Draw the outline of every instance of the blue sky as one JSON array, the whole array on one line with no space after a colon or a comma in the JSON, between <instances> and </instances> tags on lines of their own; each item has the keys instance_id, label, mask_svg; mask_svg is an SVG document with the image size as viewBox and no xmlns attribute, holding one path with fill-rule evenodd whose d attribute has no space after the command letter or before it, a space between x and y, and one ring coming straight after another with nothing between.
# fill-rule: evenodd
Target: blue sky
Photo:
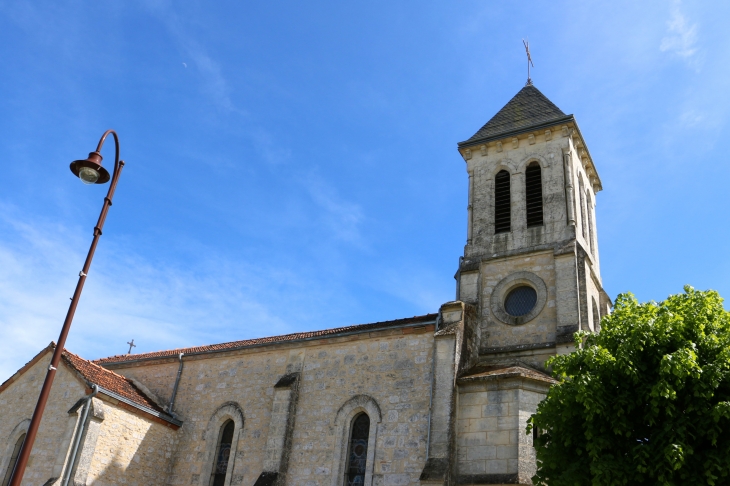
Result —
<instances>
[{"instance_id":1,"label":"blue sky","mask_svg":"<svg viewBox=\"0 0 730 486\"><path fill-rule=\"evenodd\" d=\"M0 332L0 378L5 379L58 335L106 188L84 186L67 170L69 161L87 156L107 127L118 130L126 165L67 345L89 359L127 352L125 342L134 338L140 352L433 313L455 294L453 275L465 241L467 177L455 143L467 139L525 84L523 37L529 37L533 54L535 85L564 111L576 115L605 186L597 201L597 220L604 284L610 295L632 290L641 300L659 300L689 284L730 296L727 139L730 44L725 25L730 12L727 2L629 1L599 2L519 2L469 1L269 2L0 0ZM104 148L105 161L114 158L112 145Z\"/></svg>"}]
</instances>

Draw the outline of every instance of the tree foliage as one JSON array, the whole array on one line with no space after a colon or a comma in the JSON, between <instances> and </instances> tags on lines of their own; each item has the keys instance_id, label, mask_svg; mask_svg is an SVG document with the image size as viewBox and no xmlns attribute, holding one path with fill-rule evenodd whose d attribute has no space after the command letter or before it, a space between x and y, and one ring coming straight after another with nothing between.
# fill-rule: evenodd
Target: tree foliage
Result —
<instances>
[{"instance_id":1,"label":"tree foliage","mask_svg":"<svg viewBox=\"0 0 730 486\"><path fill-rule=\"evenodd\" d=\"M714 291L697 291L687 285L684 293L671 296L663 302L639 303L632 294L619 294L612 313L603 319L601 331L596 334L576 333L577 351L555 357L549 362L559 383L552 387L528 425L528 434L535 426L540 433L535 442L538 470L533 480L537 485L713 485L730 484L730 313L724 310L721 297Z\"/></svg>"}]
</instances>

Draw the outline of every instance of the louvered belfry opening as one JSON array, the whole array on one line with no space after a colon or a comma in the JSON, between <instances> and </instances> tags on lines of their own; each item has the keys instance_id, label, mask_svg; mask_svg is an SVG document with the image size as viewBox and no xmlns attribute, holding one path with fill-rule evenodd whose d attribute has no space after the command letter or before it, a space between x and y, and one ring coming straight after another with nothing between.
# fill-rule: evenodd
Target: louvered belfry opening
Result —
<instances>
[{"instance_id":1,"label":"louvered belfry opening","mask_svg":"<svg viewBox=\"0 0 730 486\"><path fill-rule=\"evenodd\" d=\"M510 175L506 170L501 170L495 177L495 233L509 232L511 228L510 187Z\"/></svg>"},{"instance_id":2,"label":"louvered belfry opening","mask_svg":"<svg viewBox=\"0 0 730 486\"><path fill-rule=\"evenodd\" d=\"M543 225L543 201L542 192L541 169L540 165L536 162L532 162L526 169L526 209L527 227L539 226Z\"/></svg>"}]
</instances>

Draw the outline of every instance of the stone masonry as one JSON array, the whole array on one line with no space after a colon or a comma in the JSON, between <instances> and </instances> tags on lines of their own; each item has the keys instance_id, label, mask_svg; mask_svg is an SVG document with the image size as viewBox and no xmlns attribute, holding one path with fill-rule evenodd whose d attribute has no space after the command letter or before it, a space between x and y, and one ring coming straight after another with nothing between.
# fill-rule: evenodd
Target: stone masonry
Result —
<instances>
[{"instance_id":1,"label":"stone masonry","mask_svg":"<svg viewBox=\"0 0 730 486\"><path fill-rule=\"evenodd\" d=\"M404 334L403 330L364 334L318 342L286 344L222 354L187 358L178 391L177 416L186 424L180 431L176 462L173 467L170 484L201 484L205 444L199 439L205 434L209 418L222 403L235 402L242 409L244 420L243 433L239 440L231 484L254 484L270 459L267 455L267 440L271 435L272 411L277 392L276 383L286 374L292 351L301 355L301 379L295 424L289 455L288 484L330 484L335 466L333 462L333 445L336 433L334 420L339 408L355 395L370 396L380 409L383 421L377 426L376 456L373 473L375 482L389 485L409 483L420 474L424 458L428 424L428 400L431 378L432 326ZM116 371L146 383L159 394L170 395L177 367L176 361L152 366L136 362L133 366L109 365Z\"/></svg>"},{"instance_id":2,"label":"stone masonry","mask_svg":"<svg viewBox=\"0 0 730 486\"><path fill-rule=\"evenodd\" d=\"M171 457L175 441L173 430L149 418L137 415L112 398L102 396L93 402L94 410L89 416L85 434L71 478L80 484L113 485L123 483L133 485L164 484L168 472L165 465ZM78 401L91 391L76 371L69 368L63 360L57 374L45 414L38 433L23 484L34 485L58 485L68 465L69 451L74 431L78 426L79 414ZM4 454L0 463L4 475L8 465L9 447L20 431L17 425L26 430L51 357L51 352L45 352L0 394L0 437L11 438L3 444Z\"/></svg>"},{"instance_id":3,"label":"stone masonry","mask_svg":"<svg viewBox=\"0 0 730 486\"><path fill-rule=\"evenodd\" d=\"M530 484L536 468L532 436L526 434L527 421L555 381L549 375L549 357L574 350L573 333L579 330L600 331L600 318L610 311L611 302L601 284L595 211L596 195L603 186L574 116L565 114L529 83L472 137L458 145L469 178L467 239L456 275L456 300L444 304L432 314L397 320L142 354L114 356L91 362L65 351L22 485L81 485L368 486ZM0 480L12 470L13 452L26 431L50 358L53 343L0 386ZM541 218L528 227L528 199L541 210ZM498 203L511 222L507 229L495 225ZM496 185L508 180L508 199L497 199ZM520 308L507 305L519 289Z\"/></svg>"}]
</instances>

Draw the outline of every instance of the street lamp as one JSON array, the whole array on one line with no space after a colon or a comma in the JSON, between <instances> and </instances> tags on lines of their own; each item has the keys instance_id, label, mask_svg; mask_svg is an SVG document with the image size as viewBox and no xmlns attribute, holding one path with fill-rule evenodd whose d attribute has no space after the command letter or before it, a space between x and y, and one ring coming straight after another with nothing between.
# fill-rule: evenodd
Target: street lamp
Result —
<instances>
[{"instance_id":1,"label":"street lamp","mask_svg":"<svg viewBox=\"0 0 730 486\"><path fill-rule=\"evenodd\" d=\"M115 131L107 130L102 136L95 151L90 153L87 159L73 161L70 165L71 170L84 184L104 184L110 180L109 172L101 165L102 159L100 152L105 141L109 135L113 135L116 150L114 167L110 186L104 201L99 219L94 229L94 235L82 270L79 274L79 279L45 378L24 442L20 451L8 486L20 486L34 442L51 388L77 306L91 263L109 209L124 162L119 159L120 150L118 137Z\"/></svg>"}]
</instances>

